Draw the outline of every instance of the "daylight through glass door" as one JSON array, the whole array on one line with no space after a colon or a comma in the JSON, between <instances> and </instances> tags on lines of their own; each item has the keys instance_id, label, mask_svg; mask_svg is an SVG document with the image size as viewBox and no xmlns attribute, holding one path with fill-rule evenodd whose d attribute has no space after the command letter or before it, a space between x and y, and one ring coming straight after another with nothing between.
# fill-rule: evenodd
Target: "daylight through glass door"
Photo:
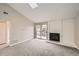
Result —
<instances>
[{"instance_id":1,"label":"daylight through glass door","mask_svg":"<svg viewBox=\"0 0 79 59\"><path fill-rule=\"evenodd\" d=\"M47 26L48 28L47 23L38 23L40 24L36 24L35 27L35 37L41 39L47 39L48 35L47 29L48 31Z\"/></svg>"}]
</instances>

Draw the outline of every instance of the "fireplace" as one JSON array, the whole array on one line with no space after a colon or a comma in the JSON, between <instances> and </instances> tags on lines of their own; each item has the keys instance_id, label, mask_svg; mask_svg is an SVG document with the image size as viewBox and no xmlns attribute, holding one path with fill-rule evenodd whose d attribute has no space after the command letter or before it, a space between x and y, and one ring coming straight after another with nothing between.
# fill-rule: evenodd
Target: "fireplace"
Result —
<instances>
[{"instance_id":1,"label":"fireplace","mask_svg":"<svg viewBox=\"0 0 79 59\"><path fill-rule=\"evenodd\" d=\"M60 33L50 33L49 38L49 40L54 41L60 42Z\"/></svg>"}]
</instances>

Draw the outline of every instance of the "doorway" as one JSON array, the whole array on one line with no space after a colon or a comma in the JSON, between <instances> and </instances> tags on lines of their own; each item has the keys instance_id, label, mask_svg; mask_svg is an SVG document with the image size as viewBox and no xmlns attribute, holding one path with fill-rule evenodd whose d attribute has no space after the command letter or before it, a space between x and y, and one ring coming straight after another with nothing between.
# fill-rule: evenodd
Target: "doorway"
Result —
<instances>
[{"instance_id":1,"label":"doorway","mask_svg":"<svg viewBox=\"0 0 79 59\"><path fill-rule=\"evenodd\" d=\"M35 37L35 38L42 39L47 39L48 37L48 25L47 27L48 23L46 22L44 23L39 23L35 24L35 35L34 33Z\"/></svg>"},{"instance_id":2,"label":"doorway","mask_svg":"<svg viewBox=\"0 0 79 59\"><path fill-rule=\"evenodd\" d=\"M0 21L0 45L4 45L5 44L9 45L9 22L7 21Z\"/></svg>"}]
</instances>

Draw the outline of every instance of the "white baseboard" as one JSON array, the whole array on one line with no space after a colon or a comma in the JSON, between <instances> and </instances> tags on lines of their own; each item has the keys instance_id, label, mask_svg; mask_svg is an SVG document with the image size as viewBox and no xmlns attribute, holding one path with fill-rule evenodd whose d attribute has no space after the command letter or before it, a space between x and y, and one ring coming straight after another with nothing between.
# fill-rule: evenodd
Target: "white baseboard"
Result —
<instances>
[{"instance_id":1,"label":"white baseboard","mask_svg":"<svg viewBox=\"0 0 79 59\"><path fill-rule=\"evenodd\" d=\"M72 47L73 48L77 48L76 44L75 46L70 46L59 42L49 41L50 40L46 41L49 43L56 44L63 46Z\"/></svg>"},{"instance_id":2,"label":"white baseboard","mask_svg":"<svg viewBox=\"0 0 79 59\"><path fill-rule=\"evenodd\" d=\"M12 44L8 45L10 46L14 46L21 43L32 40L31 38L30 40L26 40L19 42Z\"/></svg>"},{"instance_id":3,"label":"white baseboard","mask_svg":"<svg viewBox=\"0 0 79 59\"><path fill-rule=\"evenodd\" d=\"M10 45L6 43L2 44L0 44L0 49L4 48Z\"/></svg>"},{"instance_id":4,"label":"white baseboard","mask_svg":"<svg viewBox=\"0 0 79 59\"><path fill-rule=\"evenodd\" d=\"M79 48L76 44L76 49L79 50Z\"/></svg>"}]
</instances>

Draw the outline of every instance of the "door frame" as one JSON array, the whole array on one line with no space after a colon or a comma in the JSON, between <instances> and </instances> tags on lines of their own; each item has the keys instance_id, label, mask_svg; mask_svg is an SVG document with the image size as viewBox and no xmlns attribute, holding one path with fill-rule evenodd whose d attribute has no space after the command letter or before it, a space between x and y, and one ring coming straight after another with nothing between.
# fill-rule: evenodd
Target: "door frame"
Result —
<instances>
[{"instance_id":1,"label":"door frame","mask_svg":"<svg viewBox=\"0 0 79 59\"><path fill-rule=\"evenodd\" d=\"M1 18L0 23L5 23L6 27L6 32L5 30L6 34L5 32L6 40L5 38L6 42L5 43L8 47L10 43L10 22L8 21L6 21L2 19Z\"/></svg>"}]
</instances>

